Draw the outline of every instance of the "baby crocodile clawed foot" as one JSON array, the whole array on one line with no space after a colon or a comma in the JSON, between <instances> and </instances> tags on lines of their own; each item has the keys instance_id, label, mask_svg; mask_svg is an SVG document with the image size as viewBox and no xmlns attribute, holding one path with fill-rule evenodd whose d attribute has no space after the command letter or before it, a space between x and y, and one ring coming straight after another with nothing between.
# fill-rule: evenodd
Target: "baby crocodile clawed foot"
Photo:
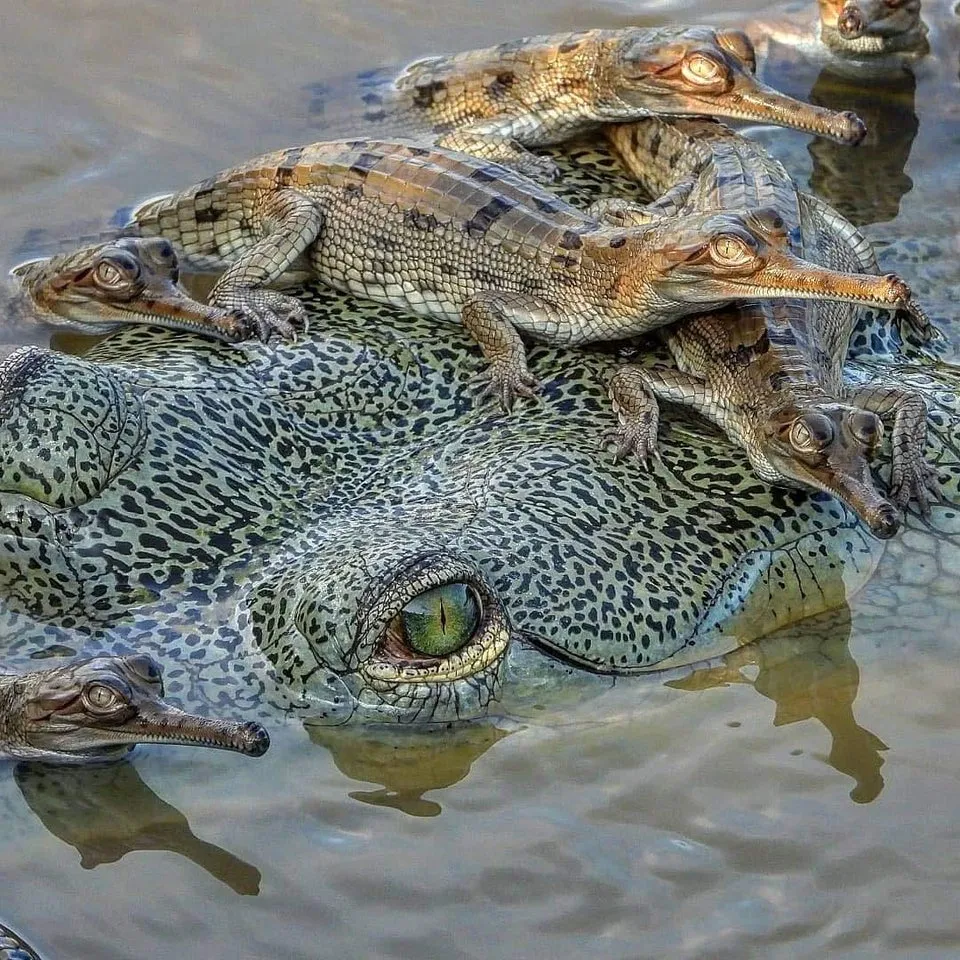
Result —
<instances>
[{"instance_id":1,"label":"baby crocodile clawed foot","mask_svg":"<svg viewBox=\"0 0 960 960\"><path fill-rule=\"evenodd\" d=\"M492 361L487 368L471 378L471 383L485 384L477 397L481 401L495 396L504 412L511 412L517 397L536 399L540 383L525 366L521 367L505 361Z\"/></svg>"},{"instance_id":2,"label":"baby crocodile clawed foot","mask_svg":"<svg viewBox=\"0 0 960 960\"><path fill-rule=\"evenodd\" d=\"M929 517L932 504L944 501L943 495L935 468L923 458L919 456L905 464L895 462L891 475L890 498L901 511L905 511L911 501L915 502L921 517Z\"/></svg>"},{"instance_id":3,"label":"baby crocodile clawed foot","mask_svg":"<svg viewBox=\"0 0 960 960\"><path fill-rule=\"evenodd\" d=\"M246 333L242 340L256 335L262 343L267 343L275 331L286 341L296 341L299 328L306 328L307 312L302 303L296 298L272 290L245 290L241 292L225 292L220 295L212 294L210 302L229 310L238 317Z\"/></svg>"},{"instance_id":4,"label":"baby crocodile clawed foot","mask_svg":"<svg viewBox=\"0 0 960 960\"><path fill-rule=\"evenodd\" d=\"M656 415L648 411L634 417L627 417L621 414L619 427L606 433L602 439L601 445L603 449L614 447L614 458L617 463L623 461L633 455L645 469L649 469L649 460L660 461L661 457L657 445L658 424Z\"/></svg>"}]
</instances>

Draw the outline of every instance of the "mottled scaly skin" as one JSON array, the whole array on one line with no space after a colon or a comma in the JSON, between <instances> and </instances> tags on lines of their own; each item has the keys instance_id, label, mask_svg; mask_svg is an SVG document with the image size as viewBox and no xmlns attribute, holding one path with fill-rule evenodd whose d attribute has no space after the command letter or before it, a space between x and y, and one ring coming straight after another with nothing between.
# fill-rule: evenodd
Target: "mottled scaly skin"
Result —
<instances>
[{"instance_id":1,"label":"mottled scaly skin","mask_svg":"<svg viewBox=\"0 0 960 960\"><path fill-rule=\"evenodd\" d=\"M364 72L344 91L322 83L313 86L312 111L328 134L355 135L359 129L379 138L401 135L512 165L527 175L554 177L557 169L553 161L528 149L560 143L604 125L651 115L724 117L779 124L855 143L863 134L862 126L853 115L832 113L789 97L761 83L754 74L756 53L744 32L699 26L665 26L589 31L512 40L489 48L417 60L398 71L386 70Z\"/></svg>"},{"instance_id":2,"label":"mottled scaly skin","mask_svg":"<svg viewBox=\"0 0 960 960\"><path fill-rule=\"evenodd\" d=\"M900 525L895 509L873 488L867 462L880 438L875 423L862 410L892 419L893 469L890 494L901 509L914 498L923 513L939 495L935 473L924 458L926 407L920 394L895 386L844 382L844 369L850 338L858 319L855 306L837 303L786 302L749 304L734 311L707 314L675 326L666 336L678 370L657 373L631 367L617 375L612 390L621 413L623 451L634 447L644 461L654 451L658 409L652 395L693 405L745 448L757 473L766 480L803 483L833 493L855 508L877 536L890 537ZM876 261L867 240L837 212L818 199L800 193L784 168L760 147L715 123L649 120L613 131L611 140L634 174L662 198L653 208L674 214L766 202L782 214L792 248L813 260L839 268L876 272ZM830 438L802 462L798 451L774 438L797 420L823 427ZM630 221L630 205L607 204L612 219Z\"/></svg>"},{"instance_id":3,"label":"mottled scaly skin","mask_svg":"<svg viewBox=\"0 0 960 960\"><path fill-rule=\"evenodd\" d=\"M512 712L516 703L548 683L584 690L586 672L627 675L706 659L843 601L870 577L882 547L839 501L756 481L736 446L697 423L677 418L661 442L661 463L647 473L598 452L597 438L611 423L606 384L621 362L606 351L540 346L530 352L531 371L543 378L544 400L520 419L478 407L463 384L474 363L471 341L456 326L310 287L302 292L311 330L301 343L268 349L254 342L237 351L143 329L120 331L81 359L39 351L17 355L0 369L0 585L4 661L14 670L32 670L38 656L66 658L98 651L152 653L164 664L168 694L189 710L271 720L290 714L317 723L444 723ZM867 339L862 357L849 365L849 375L864 379L879 365L931 399L931 445L950 497L960 489L960 380L950 368L925 366L916 354L896 354L884 339ZM444 581L475 589L484 613L456 656L406 656L390 629L399 611ZM614 172L608 156L583 151L564 166L563 196L583 208L611 192L629 195L630 181ZM957 532L957 519L937 510L928 523L946 533ZM68 427L60 413L77 411Z\"/></svg>"},{"instance_id":4,"label":"mottled scaly skin","mask_svg":"<svg viewBox=\"0 0 960 960\"><path fill-rule=\"evenodd\" d=\"M736 211L714 216L661 217L640 226L612 229L502 166L461 154L402 142L353 140L318 143L270 154L224 172L182 192L147 202L134 210L130 230L171 240L191 265L224 270L209 296L213 305L241 314L302 317L302 306L289 296L264 288L301 264L332 287L419 313L461 321L488 358L489 390L509 409L516 394L530 395L535 385L518 330L546 343L571 344L622 339L649 331L695 311L758 295L836 297L880 304L904 303L909 291L897 281L867 281L858 275L830 273L787 254L780 219L761 211ZM728 235L746 236L756 248L747 265L717 259L714 245Z\"/></svg>"}]
</instances>

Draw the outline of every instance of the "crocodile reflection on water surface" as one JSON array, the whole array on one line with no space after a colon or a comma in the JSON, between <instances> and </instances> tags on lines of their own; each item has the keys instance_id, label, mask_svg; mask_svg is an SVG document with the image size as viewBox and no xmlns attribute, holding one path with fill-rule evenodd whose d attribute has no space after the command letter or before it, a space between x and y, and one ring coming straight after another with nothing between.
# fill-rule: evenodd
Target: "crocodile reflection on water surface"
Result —
<instances>
[{"instance_id":1,"label":"crocodile reflection on water surface","mask_svg":"<svg viewBox=\"0 0 960 960\"><path fill-rule=\"evenodd\" d=\"M881 547L836 500L768 486L750 476L744 456L698 421L672 420L662 443L663 462L648 476L600 451L596 439L612 426L605 386L620 360L613 352L534 348L530 368L544 376L544 400L513 419L477 405L465 382L477 363L469 341L457 328L309 288L310 336L298 345L221 347L156 331L122 331L80 358L22 351L3 367L2 487L5 663L24 670L42 650L151 652L164 663L168 692L187 703L266 717L286 708L322 724L354 720L449 721L508 710L512 692L535 676L572 670L627 674L699 662L841 602L871 574ZM957 375L923 356L893 356L883 346L852 364L855 374L879 363L923 390L931 402L929 457L938 465L949 500L957 500ZM636 190L615 174L608 156L580 150L562 191L577 204ZM931 523L951 530L958 522L952 508L936 508ZM452 610L460 628L452 642L444 633ZM426 616L428 641L413 635Z\"/></svg>"}]
</instances>

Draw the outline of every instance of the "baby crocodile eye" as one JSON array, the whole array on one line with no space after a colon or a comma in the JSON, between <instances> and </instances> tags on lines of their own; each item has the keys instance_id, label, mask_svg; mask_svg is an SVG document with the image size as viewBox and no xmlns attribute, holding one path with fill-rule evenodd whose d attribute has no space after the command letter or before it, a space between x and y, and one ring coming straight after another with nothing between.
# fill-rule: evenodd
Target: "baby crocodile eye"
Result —
<instances>
[{"instance_id":1,"label":"baby crocodile eye","mask_svg":"<svg viewBox=\"0 0 960 960\"><path fill-rule=\"evenodd\" d=\"M850 418L850 429L856 439L867 446L875 446L882 440L883 432L883 425L879 418L870 411L859 411Z\"/></svg>"},{"instance_id":2,"label":"baby crocodile eye","mask_svg":"<svg viewBox=\"0 0 960 960\"><path fill-rule=\"evenodd\" d=\"M722 235L713 240L712 247L713 259L720 264L733 265L746 263L753 259L754 255L752 250L742 238L731 235Z\"/></svg>"},{"instance_id":3,"label":"baby crocodile eye","mask_svg":"<svg viewBox=\"0 0 960 960\"><path fill-rule=\"evenodd\" d=\"M790 443L797 450L803 452L817 451L822 450L830 444L833 439L833 426L829 418L821 414L810 413L794 422L790 432Z\"/></svg>"},{"instance_id":4,"label":"baby crocodile eye","mask_svg":"<svg viewBox=\"0 0 960 960\"><path fill-rule=\"evenodd\" d=\"M85 689L83 695L86 706L93 711L103 713L112 711L123 704L123 699L116 691L101 683L91 683Z\"/></svg>"},{"instance_id":5,"label":"baby crocodile eye","mask_svg":"<svg viewBox=\"0 0 960 960\"><path fill-rule=\"evenodd\" d=\"M712 58L702 54L694 54L684 61L682 71L685 77L695 83L705 84L714 82L721 77L723 70L722 65Z\"/></svg>"},{"instance_id":6,"label":"baby crocodile eye","mask_svg":"<svg viewBox=\"0 0 960 960\"><path fill-rule=\"evenodd\" d=\"M425 592L411 600L392 621L389 629L414 652L423 656L443 658L460 649L471 640L480 623L481 611L479 599L471 587L463 583L450 583Z\"/></svg>"},{"instance_id":7,"label":"baby crocodile eye","mask_svg":"<svg viewBox=\"0 0 960 960\"><path fill-rule=\"evenodd\" d=\"M137 279L140 274L140 264L134 257L118 255L101 261L96 267L94 276L98 284L109 289L114 289L126 286Z\"/></svg>"}]
</instances>

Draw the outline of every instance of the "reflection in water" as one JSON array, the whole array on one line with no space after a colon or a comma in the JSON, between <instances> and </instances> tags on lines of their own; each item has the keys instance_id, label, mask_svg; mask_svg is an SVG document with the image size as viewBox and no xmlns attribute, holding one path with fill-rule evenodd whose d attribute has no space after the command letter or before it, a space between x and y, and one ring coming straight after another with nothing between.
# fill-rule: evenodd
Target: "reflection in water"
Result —
<instances>
[{"instance_id":1,"label":"reflection in water","mask_svg":"<svg viewBox=\"0 0 960 960\"><path fill-rule=\"evenodd\" d=\"M809 96L811 102L837 110L853 110L866 122L868 133L864 142L854 149L822 138L813 138L808 147L814 166L811 182L814 191L835 207L856 225L890 221L898 215L901 198L913 188L913 181L904 171L920 123L914 109L916 81L912 73L905 71L863 78L857 86L851 77L834 73L828 65L821 72Z\"/></svg>"},{"instance_id":2,"label":"reflection in water","mask_svg":"<svg viewBox=\"0 0 960 960\"><path fill-rule=\"evenodd\" d=\"M442 812L441 804L423 798L424 792L446 788L463 780L470 771L474 761L511 732L486 723L468 725L461 729L444 729L435 735L420 732L411 734L385 732L379 740L372 731L358 732L347 729L306 725L311 741L327 748L339 770L350 779L382 785L383 789L372 791L352 791L349 796L364 803L395 808L411 816L434 817Z\"/></svg>"},{"instance_id":3,"label":"reflection in water","mask_svg":"<svg viewBox=\"0 0 960 960\"><path fill-rule=\"evenodd\" d=\"M857 803L869 803L879 795L885 784L879 770L884 762L879 753L888 747L875 735L857 724L852 710L859 686L859 670L849 650L850 612L846 606L839 610L794 626L753 644L743 647L724 657L721 665L697 670L683 679L669 682L669 686L691 691L735 683L752 684L755 690L775 703L774 727L811 719L819 720L831 735L833 743L827 760L833 768L857 781L849 796ZM753 680L743 672L748 666L759 671Z\"/></svg>"},{"instance_id":4,"label":"reflection in water","mask_svg":"<svg viewBox=\"0 0 960 960\"><path fill-rule=\"evenodd\" d=\"M176 852L189 859L241 895L259 894L260 872L256 868L222 849L195 836L183 814L160 798L143 781L130 763L89 767L55 767L38 764L19 763L15 769L15 779L27 803L49 832L78 850L82 867L86 869L117 861L130 851L157 850Z\"/></svg>"}]
</instances>

